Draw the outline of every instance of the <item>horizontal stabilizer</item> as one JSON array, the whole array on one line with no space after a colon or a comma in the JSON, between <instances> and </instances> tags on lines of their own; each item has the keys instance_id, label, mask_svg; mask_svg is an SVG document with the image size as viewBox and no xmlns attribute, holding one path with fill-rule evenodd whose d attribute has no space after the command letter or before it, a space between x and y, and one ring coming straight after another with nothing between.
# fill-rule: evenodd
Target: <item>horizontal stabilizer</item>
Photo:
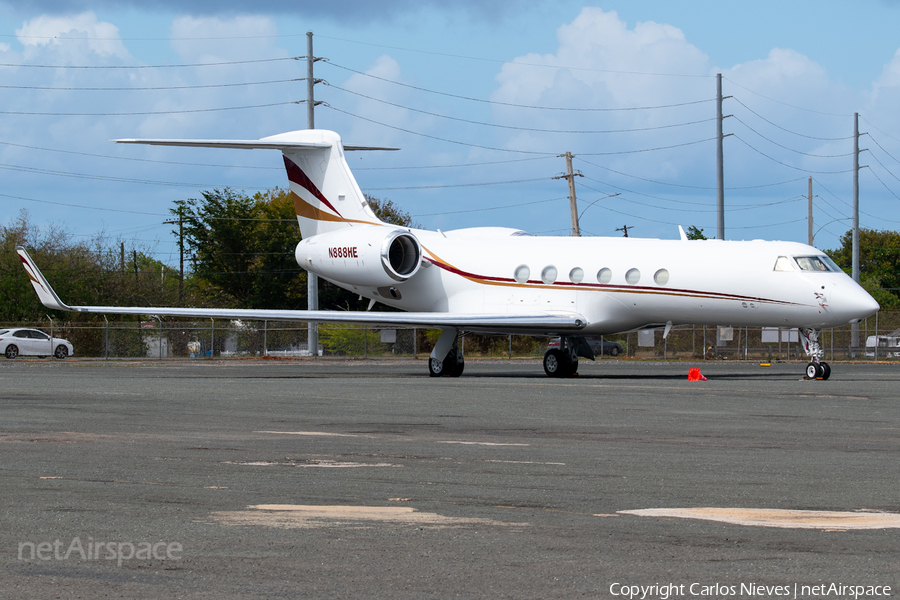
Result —
<instances>
[{"instance_id":1,"label":"horizontal stabilizer","mask_svg":"<svg viewBox=\"0 0 900 600\"><path fill-rule=\"evenodd\" d=\"M268 141L264 138L259 140L204 140L200 139L194 140L172 139L117 139L115 143L168 146L246 149L270 149L286 151L309 149L320 149L329 148L331 144L320 142L274 141Z\"/></svg>"},{"instance_id":2,"label":"horizontal stabilizer","mask_svg":"<svg viewBox=\"0 0 900 600\"><path fill-rule=\"evenodd\" d=\"M153 139L139 138L114 140L118 143L162 146L216 148L247 149L267 149L280 150L285 153L294 153L305 150L313 150L330 148L338 137L322 130L298 130L255 140L192 139ZM345 151L393 151L399 149L388 147L341 145Z\"/></svg>"}]
</instances>

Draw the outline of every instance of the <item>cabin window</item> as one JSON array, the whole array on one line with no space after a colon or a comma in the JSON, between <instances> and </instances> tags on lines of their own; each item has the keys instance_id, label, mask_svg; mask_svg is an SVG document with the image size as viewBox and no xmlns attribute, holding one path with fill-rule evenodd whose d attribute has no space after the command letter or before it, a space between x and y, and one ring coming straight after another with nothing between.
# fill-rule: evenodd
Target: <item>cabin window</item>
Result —
<instances>
[{"instance_id":1,"label":"cabin window","mask_svg":"<svg viewBox=\"0 0 900 600\"><path fill-rule=\"evenodd\" d=\"M609 268L603 268L598 271L597 275L597 279L599 283L603 284L607 284L611 281L612 273Z\"/></svg>"},{"instance_id":2,"label":"cabin window","mask_svg":"<svg viewBox=\"0 0 900 600\"><path fill-rule=\"evenodd\" d=\"M550 284L556 281L558 274L557 268L552 265L546 267L542 270L541 277L542 281L547 284Z\"/></svg>"},{"instance_id":3,"label":"cabin window","mask_svg":"<svg viewBox=\"0 0 900 600\"><path fill-rule=\"evenodd\" d=\"M794 257L795 261L802 271L824 272L828 272L831 270L828 264L819 256L797 256L799 257Z\"/></svg>"},{"instance_id":4,"label":"cabin window","mask_svg":"<svg viewBox=\"0 0 900 600\"><path fill-rule=\"evenodd\" d=\"M779 256L776 261L774 271L793 271L794 269L789 259L785 256Z\"/></svg>"},{"instance_id":5,"label":"cabin window","mask_svg":"<svg viewBox=\"0 0 900 600\"><path fill-rule=\"evenodd\" d=\"M579 283L583 281L584 277L584 269L576 267L570 271L569 276L570 281L574 283Z\"/></svg>"},{"instance_id":6,"label":"cabin window","mask_svg":"<svg viewBox=\"0 0 900 600\"><path fill-rule=\"evenodd\" d=\"M628 284L637 284L640 280L641 275L639 269L633 268L626 272L625 278Z\"/></svg>"},{"instance_id":7,"label":"cabin window","mask_svg":"<svg viewBox=\"0 0 900 600\"><path fill-rule=\"evenodd\" d=\"M515 269L514 276L515 280L519 283L522 284L527 282L530 276L530 268L526 265L520 265Z\"/></svg>"},{"instance_id":8,"label":"cabin window","mask_svg":"<svg viewBox=\"0 0 900 600\"><path fill-rule=\"evenodd\" d=\"M659 269L654 275L654 280L658 285L663 286L667 284L669 280L669 272L665 269Z\"/></svg>"}]
</instances>

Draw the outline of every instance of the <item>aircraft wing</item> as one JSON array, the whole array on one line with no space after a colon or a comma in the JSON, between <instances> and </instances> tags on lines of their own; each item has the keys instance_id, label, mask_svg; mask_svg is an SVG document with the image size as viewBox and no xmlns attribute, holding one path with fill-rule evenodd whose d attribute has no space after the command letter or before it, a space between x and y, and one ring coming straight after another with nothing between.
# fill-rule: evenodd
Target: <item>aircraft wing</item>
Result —
<instances>
[{"instance_id":1,"label":"aircraft wing","mask_svg":"<svg viewBox=\"0 0 900 600\"><path fill-rule=\"evenodd\" d=\"M43 305L54 310L87 313L170 316L176 317L269 320L314 322L440 328L452 327L469 331L524 334L553 335L580 331L587 323L585 317L573 312L549 311L526 314L410 312L384 313L360 311L325 311L156 307L70 306L61 300L23 247L19 246L17 251L30 280Z\"/></svg>"}]
</instances>

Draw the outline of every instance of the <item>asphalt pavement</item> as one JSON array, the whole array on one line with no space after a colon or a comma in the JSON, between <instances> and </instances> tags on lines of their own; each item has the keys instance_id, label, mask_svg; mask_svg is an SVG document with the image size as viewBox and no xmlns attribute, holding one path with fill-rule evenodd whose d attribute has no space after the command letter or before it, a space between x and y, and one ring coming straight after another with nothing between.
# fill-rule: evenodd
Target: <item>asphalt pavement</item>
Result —
<instances>
[{"instance_id":1,"label":"asphalt pavement","mask_svg":"<svg viewBox=\"0 0 900 600\"><path fill-rule=\"evenodd\" d=\"M16 598L668 598L805 598L892 597L900 591L900 365L835 363L830 381L804 381L804 365L721 362L661 363L608 360L581 364L579 377L557 381L544 376L540 361L468 360L462 378L429 379L424 360L290 360L126 361L17 359L0 362L0 596ZM689 367L700 367L708 381L687 381Z\"/></svg>"}]
</instances>

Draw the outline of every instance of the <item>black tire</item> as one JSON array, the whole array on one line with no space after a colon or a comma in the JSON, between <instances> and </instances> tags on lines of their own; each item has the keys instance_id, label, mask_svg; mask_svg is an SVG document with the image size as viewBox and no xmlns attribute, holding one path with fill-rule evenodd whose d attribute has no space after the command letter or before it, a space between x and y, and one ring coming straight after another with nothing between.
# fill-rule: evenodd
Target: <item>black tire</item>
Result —
<instances>
[{"instance_id":1,"label":"black tire","mask_svg":"<svg viewBox=\"0 0 900 600\"><path fill-rule=\"evenodd\" d=\"M822 370L822 374L821 376L823 380L828 380L830 376L831 372L831 368L829 364L825 362L819 363Z\"/></svg>"},{"instance_id":2,"label":"black tire","mask_svg":"<svg viewBox=\"0 0 900 600\"><path fill-rule=\"evenodd\" d=\"M451 370L449 374L450 377L460 377L464 370L464 362L461 357L459 359Z\"/></svg>"},{"instance_id":3,"label":"black tire","mask_svg":"<svg viewBox=\"0 0 900 600\"><path fill-rule=\"evenodd\" d=\"M823 376L823 369L819 363L809 362L806 368L806 379L816 379Z\"/></svg>"},{"instance_id":4,"label":"black tire","mask_svg":"<svg viewBox=\"0 0 900 600\"><path fill-rule=\"evenodd\" d=\"M544 356L543 364L546 375L550 377L563 377L566 369L565 366L568 361L563 357L563 353L559 350L554 348L547 351Z\"/></svg>"},{"instance_id":5,"label":"black tire","mask_svg":"<svg viewBox=\"0 0 900 600\"><path fill-rule=\"evenodd\" d=\"M67 347L63 345L59 345L55 350L54 357L61 360L67 358L69 354Z\"/></svg>"},{"instance_id":6,"label":"black tire","mask_svg":"<svg viewBox=\"0 0 900 600\"><path fill-rule=\"evenodd\" d=\"M464 367L464 362L462 356L460 356L458 350L453 349L442 362L435 359L429 358L429 373L431 377L458 377L463 373Z\"/></svg>"},{"instance_id":7,"label":"black tire","mask_svg":"<svg viewBox=\"0 0 900 600\"><path fill-rule=\"evenodd\" d=\"M612 347L610 351L609 350L609 355L613 357L617 357L619 355L619 351L618 347Z\"/></svg>"},{"instance_id":8,"label":"black tire","mask_svg":"<svg viewBox=\"0 0 900 600\"><path fill-rule=\"evenodd\" d=\"M6 347L5 355L7 359L12 359L16 358L19 354L18 348L15 344L11 344Z\"/></svg>"}]
</instances>

